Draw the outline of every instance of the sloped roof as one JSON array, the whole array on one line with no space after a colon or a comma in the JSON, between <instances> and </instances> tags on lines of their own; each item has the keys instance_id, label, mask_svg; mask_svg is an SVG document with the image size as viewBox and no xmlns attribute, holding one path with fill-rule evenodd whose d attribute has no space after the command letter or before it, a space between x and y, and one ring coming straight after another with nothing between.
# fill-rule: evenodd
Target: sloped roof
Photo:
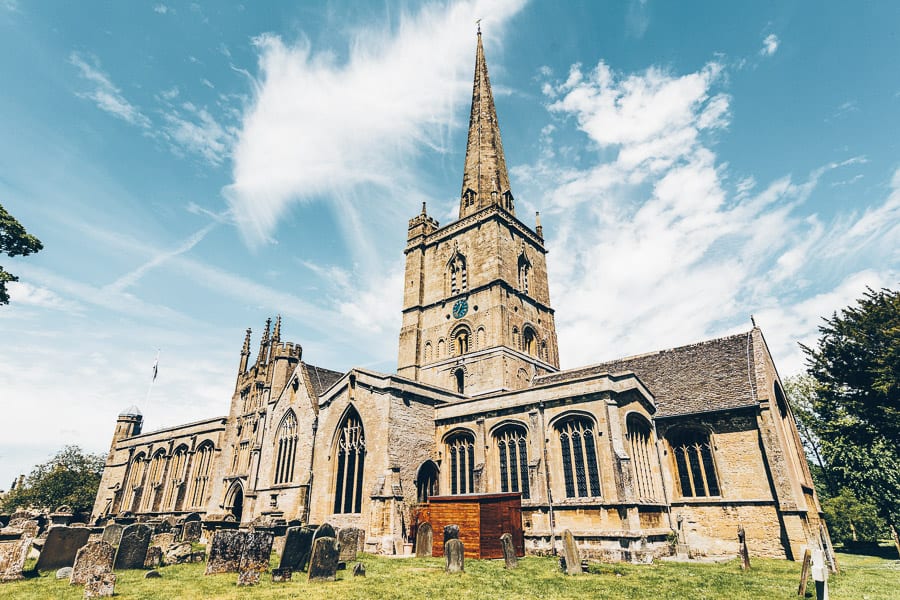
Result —
<instances>
[{"instance_id":1,"label":"sloped roof","mask_svg":"<svg viewBox=\"0 0 900 600\"><path fill-rule=\"evenodd\" d=\"M344 375L344 373L323 368L307 363L303 363L306 375L313 388L314 393L318 397L335 383L339 379Z\"/></svg>"},{"instance_id":2,"label":"sloped roof","mask_svg":"<svg viewBox=\"0 0 900 600\"><path fill-rule=\"evenodd\" d=\"M675 416L757 405L751 387L751 379L753 370L752 331L685 346L619 359L581 368L554 373L535 378L533 385L553 383L605 373L633 372L654 396L658 407L657 417Z\"/></svg>"}]
</instances>

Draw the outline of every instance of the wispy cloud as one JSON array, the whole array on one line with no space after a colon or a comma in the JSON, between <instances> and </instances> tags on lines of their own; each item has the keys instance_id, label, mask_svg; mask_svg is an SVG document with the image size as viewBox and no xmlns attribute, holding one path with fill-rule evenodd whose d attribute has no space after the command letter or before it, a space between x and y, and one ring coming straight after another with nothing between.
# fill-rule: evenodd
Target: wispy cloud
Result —
<instances>
[{"instance_id":1,"label":"wispy cloud","mask_svg":"<svg viewBox=\"0 0 900 600\"><path fill-rule=\"evenodd\" d=\"M18 305L24 305L72 313L79 313L84 309L79 303L63 298L53 291L44 287L35 286L27 282L9 282L8 289L11 301Z\"/></svg>"},{"instance_id":2,"label":"wispy cloud","mask_svg":"<svg viewBox=\"0 0 900 600\"><path fill-rule=\"evenodd\" d=\"M211 165L216 166L220 165L229 155L234 141L235 129L219 123L206 108L198 107L188 101L163 114L165 136L171 141L176 152L186 152L199 155Z\"/></svg>"},{"instance_id":3,"label":"wispy cloud","mask_svg":"<svg viewBox=\"0 0 900 600\"><path fill-rule=\"evenodd\" d=\"M154 13L162 14L166 14L170 12L175 12L164 4L160 3L153 6Z\"/></svg>"},{"instance_id":4,"label":"wispy cloud","mask_svg":"<svg viewBox=\"0 0 900 600\"><path fill-rule=\"evenodd\" d=\"M765 57L772 56L778 50L780 43L779 38L774 34L769 34L764 38L762 47L759 54Z\"/></svg>"},{"instance_id":5,"label":"wispy cloud","mask_svg":"<svg viewBox=\"0 0 900 600\"><path fill-rule=\"evenodd\" d=\"M80 97L92 100L98 108L133 125L146 129L150 128L151 122L140 110L126 99L119 88L113 84L108 75L102 71L96 58L76 52L72 52L69 57L69 62L77 68L82 78L93 86L89 91L76 93Z\"/></svg>"},{"instance_id":6,"label":"wispy cloud","mask_svg":"<svg viewBox=\"0 0 900 600\"><path fill-rule=\"evenodd\" d=\"M640 39L644 36L649 25L650 19L648 4L648 0L630 0L626 14L626 31L629 36Z\"/></svg>"}]
</instances>

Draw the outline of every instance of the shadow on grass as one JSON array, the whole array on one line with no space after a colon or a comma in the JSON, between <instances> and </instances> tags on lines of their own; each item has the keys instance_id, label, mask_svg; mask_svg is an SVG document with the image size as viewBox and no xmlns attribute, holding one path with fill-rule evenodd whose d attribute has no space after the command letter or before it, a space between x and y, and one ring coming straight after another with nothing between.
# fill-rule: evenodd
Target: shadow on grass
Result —
<instances>
[{"instance_id":1,"label":"shadow on grass","mask_svg":"<svg viewBox=\"0 0 900 600\"><path fill-rule=\"evenodd\" d=\"M892 543L884 544L874 542L872 543L861 543L838 545L834 547L836 551L849 554L875 557L890 560L896 560L900 557L896 548Z\"/></svg>"}]
</instances>

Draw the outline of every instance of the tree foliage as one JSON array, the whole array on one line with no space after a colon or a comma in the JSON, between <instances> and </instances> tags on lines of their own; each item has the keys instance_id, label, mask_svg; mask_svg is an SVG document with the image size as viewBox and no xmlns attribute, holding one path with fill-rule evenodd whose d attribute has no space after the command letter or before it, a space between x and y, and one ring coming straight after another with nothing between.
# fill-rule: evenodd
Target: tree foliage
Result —
<instances>
[{"instance_id":1,"label":"tree foliage","mask_svg":"<svg viewBox=\"0 0 900 600\"><path fill-rule=\"evenodd\" d=\"M887 530L885 522L878 516L877 509L874 505L858 500L850 489L844 488L840 493L833 497L825 499L822 503L822 508L829 526L829 531L832 541L845 544L855 542L877 542L878 538Z\"/></svg>"},{"instance_id":2,"label":"tree foliage","mask_svg":"<svg viewBox=\"0 0 900 600\"><path fill-rule=\"evenodd\" d=\"M820 327L820 337L815 348L804 347L808 361L808 370L816 383L811 402L810 427L817 439L825 470L833 485L832 493L847 486L858 499L874 504L883 518L895 526L900 523L900 453L897 448L900 437L900 291L869 289L857 303L836 313Z\"/></svg>"},{"instance_id":3,"label":"tree foliage","mask_svg":"<svg viewBox=\"0 0 900 600\"><path fill-rule=\"evenodd\" d=\"M68 505L76 512L91 510L96 496L105 460L103 455L85 454L79 446L69 445L61 450L48 462L35 466L23 485L9 492L3 499L1 509L6 512L11 512L18 508L34 508L52 510L63 505Z\"/></svg>"},{"instance_id":4,"label":"tree foliage","mask_svg":"<svg viewBox=\"0 0 900 600\"><path fill-rule=\"evenodd\" d=\"M27 233L24 227L0 205L0 254L6 254L11 257L28 255L39 251L44 247L39 239L32 235ZM5 285L9 282L19 281L17 277L6 271L0 265L0 305L9 304L9 296Z\"/></svg>"}]
</instances>

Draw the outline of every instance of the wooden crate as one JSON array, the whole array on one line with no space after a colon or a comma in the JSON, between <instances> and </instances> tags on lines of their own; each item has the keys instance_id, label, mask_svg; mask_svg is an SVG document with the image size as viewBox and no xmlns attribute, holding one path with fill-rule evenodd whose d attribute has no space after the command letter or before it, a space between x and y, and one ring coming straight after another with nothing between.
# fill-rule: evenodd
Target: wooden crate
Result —
<instances>
[{"instance_id":1,"label":"wooden crate","mask_svg":"<svg viewBox=\"0 0 900 600\"><path fill-rule=\"evenodd\" d=\"M502 493L498 494L470 494L450 496L432 496L426 504L418 506L417 523L429 522L433 529L433 556L443 556L443 528L448 525L457 524L460 530L460 540L464 543L466 557L491 559L503 557L500 536L504 533L510 533L518 556L524 556L524 539L521 514L521 495L517 493Z\"/></svg>"}]
</instances>

